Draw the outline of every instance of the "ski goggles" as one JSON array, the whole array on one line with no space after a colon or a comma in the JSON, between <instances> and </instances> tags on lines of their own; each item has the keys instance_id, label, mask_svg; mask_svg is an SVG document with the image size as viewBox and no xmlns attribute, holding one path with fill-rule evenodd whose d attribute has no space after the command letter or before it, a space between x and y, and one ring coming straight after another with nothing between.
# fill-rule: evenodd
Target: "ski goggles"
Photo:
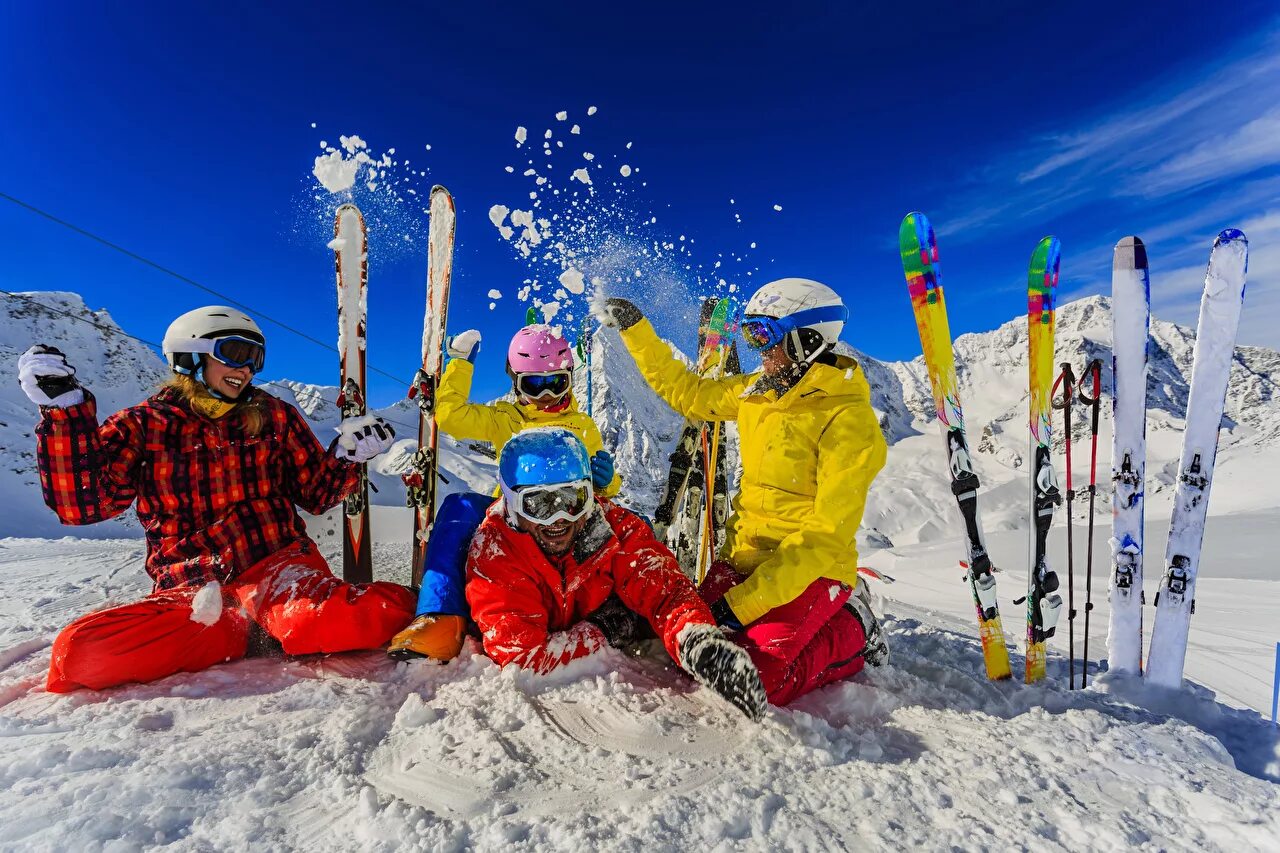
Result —
<instances>
[{"instance_id":1,"label":"ski goggles","mask_svg":"<svg viewBox=\"0 0 1280 853\"><path fill-rule=\"evenodd\" d=\"M518 393L530 400L537 400L546 397L556 398L565 395L571 387L572 377L570 371L557 371L548 373L531 373L519 374L515 376L515 386Z\"/></svg>"},{"instance_id":2,"label":"ski goggles","mask_svg":"<svg viewBox=\"0 0 1280 853\"><path fill-rule=\"evenodd\" d=\"M229 335L224 337L195 339L183 344L183 351L194 353L207 353L220 363L233 368L249 367L254 374L261 371L265 363L265 347L262 342L236 335Z\"/></svg>"},{"instance_id":3,"label":"ski goggles","mask_svg":"<svg viewBox=\"0 0 1280 853\"><path fill-rule=\"evenodd\" d=\"M781 342L787 334L798 329L825 322L843 322L848 320L848 309L842 305L833 305L808 309L780 318L761 316L752 316L743 319L740 325L741 333L746 344L753 350L763 350L772 348Z\"/></svg>"},{"instance_id":4,"label":"ski goggles","mask_svg":"<svg viewBox=\"0 0 1280 853\"><path fill-rule=\"evenodd\" d=\"M507 495L510 508L518 515L539 525L548 525L561 521L573 522L579 520L591 509L593 502L593 489L590 479L563 484L527 486L509 491Z\"/></svg>"}]
</instances>

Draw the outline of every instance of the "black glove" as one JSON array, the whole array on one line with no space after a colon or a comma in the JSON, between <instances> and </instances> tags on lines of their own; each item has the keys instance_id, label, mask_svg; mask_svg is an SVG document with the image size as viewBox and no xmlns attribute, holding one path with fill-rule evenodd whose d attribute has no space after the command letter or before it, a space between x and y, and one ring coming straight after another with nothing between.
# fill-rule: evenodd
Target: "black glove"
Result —
<instances>
[{"instance_id":1,"label":"black glove","mask_svg":"<svg viewBox=\"0 0 1280 853\"><path fill-rule=\"evenodd\" d=\"M723 697L753 720L758 720L764 715L768 701L759 673L746 651L726 638L719 629L710 625L696 624L687 626L682 630L678 650L681 667L698 681Z\"/></svg>"},{"instance_id":2,"label":"black glove","mask_svg":"<svg viewBox=\"0 0 1280 853\"><path fill-rule=\"evenodd\" d=\"M607 298L604 303L595 312L598 319L605 325L623 330L631 328L643 319L643 315L639 308L630 301L620 298Z\"/></svg>"},{"instance_id":3,"label":"black glove","mask_svg":"<svg viewBox=\"0 0 1280 853\"><path fill-rule=\"evenodd\" d=\"M724 597L720 597L710 608L717 625L728 629L732 631L738 631L743 629L743 625L734 612Z\"/></svg>"},{"instance_id":4,"label":"black glove","mask_svg":"<svg viewBox=\"0 0 1280 853\"><path fill-rule=\"evenodd\" d=\"M611 595L598 609L586 617L587 621L597 626L605 636L610 646L619 648L630 645L635 641L639 630L639 617L622 603L616 595Z\"/></svg>"}]
</instances>

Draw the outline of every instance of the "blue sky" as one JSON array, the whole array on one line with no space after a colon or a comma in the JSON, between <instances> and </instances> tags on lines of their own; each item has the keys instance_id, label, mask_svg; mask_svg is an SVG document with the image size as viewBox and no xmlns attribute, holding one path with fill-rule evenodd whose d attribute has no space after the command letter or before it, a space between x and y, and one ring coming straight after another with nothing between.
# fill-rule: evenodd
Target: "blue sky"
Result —
<instances>
[{"instance_id":1,"label":"blue sky","mask_svg":"<svg viewBox=\"0 0 1280 853\"><path fill-rule=\"evenodd\" d=\"M1244 227L1252 242L1251 277L1241 342L1280 347L1280 252L1280 23L1272 3L1236 3L1229 14L1192 3L1072 4L1051 11L1023 3L706 5L663 3L611 10L595 4L219 4L170 4L9 4L0 14L0 103L10 154L0 189L122 245L324 341L337 337L327 223L338 198L319 193L310 172L321 142L356 133L378 154L394 147L396 193L356 191L371 220L370 364L406 380L417 363L425 280L424 198L433 182L452 189L460 211L450 331L478 327L485 335L475 396L488 398L504 390L503 351L525 310L516 297L524 279L553 280L564 257L525 261L488 220L491 205L529 208L533 189L558 233L580 225L578 265L608 272L610 292L633 296L652 312L661 332L689 345L695 294L722 292L721 277L744 293L772 278L797 274L831 283L851 304L850 343L881 359L913 358L919 351L895 246L897 224L906 211L924 209L938 228L953 331L986 330L1025 311L1025 265L1036 239L1049 232L1062 238L1064 297L1109 290L1110 246L1127 233L1142 235L1152 256L1154 309L1161 318L1193 323L1208 249L1221 227ZM0 226L14 255L1 274L6 290L74 290L140 337L158 341L172 316L214 299L0 199ZM268 322L270 376L334 384L337 355ZM403 392L399 381L373 373L370 398L383 405ZM594 196L567 177L575 167L595 167ZM552 182L543 189L521 174L530 158ZM541 154L544 130L567 147ZM517 149L515 127L526 126L531 141Z\"/></svg>"}]
</instances>

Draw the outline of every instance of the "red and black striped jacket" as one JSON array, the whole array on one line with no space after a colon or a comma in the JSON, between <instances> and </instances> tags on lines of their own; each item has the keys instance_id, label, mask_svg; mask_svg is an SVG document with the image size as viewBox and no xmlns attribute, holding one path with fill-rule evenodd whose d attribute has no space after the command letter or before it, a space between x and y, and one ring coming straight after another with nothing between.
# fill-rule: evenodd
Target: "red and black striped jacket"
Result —
<instances>
[{"instance_id":1,"label":"red and black striped jacket","mask_svg":"<svg viewBox=\"0 0 1280 853\"><path fill-rule=\"evenodd\" d=\"M141 403L117 413L98 426L94 397L67 409L45 408L37 428L39 469L45 501L65 525L91 524L118 515L134 503L147 540L146 570L159 589L231 579L268 555L301 540L310 541L296 507L318 514L334 506L358 486L358 467L326 452L296 408L258 389L252 390L263 402L266 420L258 436L247 436L230 415L216 421L193 412L180 393L167 387Z\"/></svg>"}]
</instances>

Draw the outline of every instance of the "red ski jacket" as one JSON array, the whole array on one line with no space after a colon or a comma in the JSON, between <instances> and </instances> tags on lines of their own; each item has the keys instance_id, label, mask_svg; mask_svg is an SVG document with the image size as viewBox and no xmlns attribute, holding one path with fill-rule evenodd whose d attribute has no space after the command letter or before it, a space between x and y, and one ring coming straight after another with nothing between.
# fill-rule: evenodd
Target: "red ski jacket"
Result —
<instances>
[{"instance_id":1,"label":"red ski jacket","mask_svg":"<svg viewBox=\"0 0 1280 853\"><path fill-rule=\"evenodd\" d=\"M604 647L608 642L599 628L584 620L615 592L625 606L647 620L670 654L678 662L677 636L686 624L714 624L714 618L690 581L682 574L672 553L655 539L649 527L638 516L599 497L599 504L568 555L548 558L530 535L516 530L505 520L501 500L489 509L468 553L466 594L474 621L479 627L486 653L500 665L512 664L542 673Z\"/></svg>"},{"instance_id":2,"label":"red ski jacket","mask_svg":"<svg viewBox=\"0 0 1280 853\"><path fill-rule=\"evenodd\" d=\"M296 408L256 388L252 391L265 402L266 421L258 436L247 436L230 416L215 420L193 412L178 391L166 388L139 404L115 413L99 427L93 395L72 408L45 408L36 430L38 464L45 501L65 525L91 524L118 515L134 503L147 540L146 569L158 590L231 579L271 554L308 537L297 506L316 514L333 507L358 486L358 467L326 452Z\"/></svg>"}]
</instances>

